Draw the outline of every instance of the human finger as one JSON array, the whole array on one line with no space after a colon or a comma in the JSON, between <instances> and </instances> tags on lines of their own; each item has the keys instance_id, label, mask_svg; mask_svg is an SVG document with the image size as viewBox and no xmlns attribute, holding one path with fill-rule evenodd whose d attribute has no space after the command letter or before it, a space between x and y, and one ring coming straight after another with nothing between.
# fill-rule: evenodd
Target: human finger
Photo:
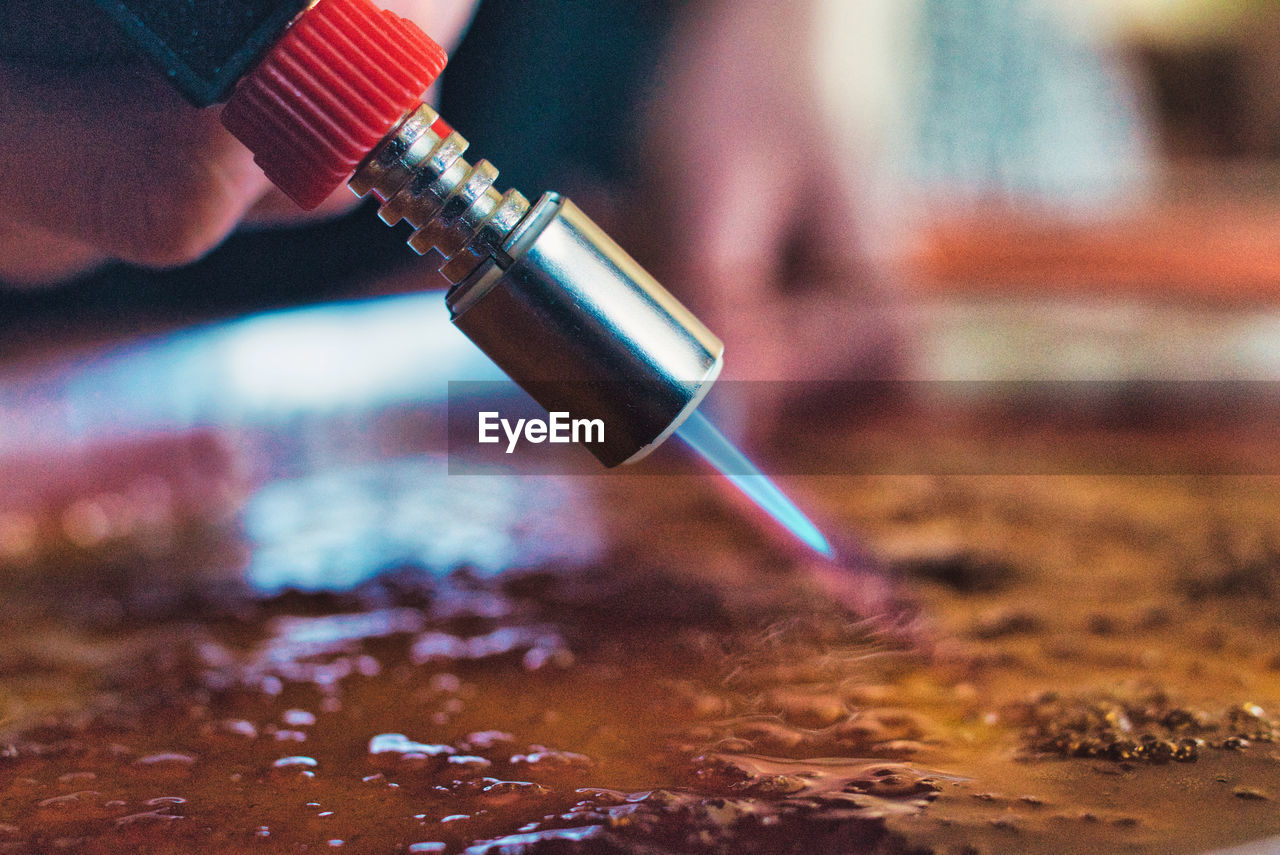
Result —
<instances>
[{"instance_id":1,"label":"human finger","mask_svg":"<svg viewBox=\"0 0 1280 855\"><path fill-rule=\"evenodd\" d=\"M108 83L96 76L0 67L0 132L0 217L100 251L107 257L157 267L178 265L198 258L223 239L270 186L248 153L218 122L218 109L193 109L161 81L141 70L118 70Z\"/></svg>"}]
</instances>

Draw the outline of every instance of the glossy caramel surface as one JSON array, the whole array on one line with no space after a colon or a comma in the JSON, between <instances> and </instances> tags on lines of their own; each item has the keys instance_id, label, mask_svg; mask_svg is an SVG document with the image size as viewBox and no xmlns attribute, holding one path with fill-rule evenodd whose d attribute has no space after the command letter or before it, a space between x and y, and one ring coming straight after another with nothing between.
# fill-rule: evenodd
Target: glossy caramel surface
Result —
<instances>
[{"instance_id":1,"label":"glossy caramel surface","mask_svg":"<svg viewBox=\"0 0 1280 855\"><path fill-rule=\"evenodd\" d=\"M707 478L675 476L564 479L551 499L528 481L507 498L515 512L467 537L503 537L503 528L535 525L568 556L514 569L437 567L426 557L463 523L437 509L458 499L414 457L395 457L342 470L255 485L233 513L170 518L97 538L68 539L104 488L42 512L54 522L7 554L0 626L0 852L296 852L597 853L1199 852L1280 833L1279 654L1273 631L1280 617L1280 482L1267 476L937 475L796 476L786 482L819 517L845 558L835 566L809 559L736 510ZM349 591L333 592L263 584L263 556L296 564L312 553L353 566L376 554ZM421 533L419 552L387 550L391 531Z\"/></svg>"}]
</instances>

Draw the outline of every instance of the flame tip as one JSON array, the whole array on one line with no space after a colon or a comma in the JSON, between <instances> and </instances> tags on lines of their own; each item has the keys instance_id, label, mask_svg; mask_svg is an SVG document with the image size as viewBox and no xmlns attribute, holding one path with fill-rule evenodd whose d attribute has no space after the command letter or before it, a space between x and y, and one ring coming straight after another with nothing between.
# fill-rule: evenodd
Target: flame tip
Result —
<instances>
[{"instance_id":1,"label":"flame tip","mask_svg":"<svg viewBox=\"0 0 1280 855\"><path fill-rule=\"evenodd\" d=\"M813 522L765 475L701 413L696 411L676 430L676 435L771 517L807 546L828 559L834 559L834 550L827 539Z\"/></svg>"}]
</instances>

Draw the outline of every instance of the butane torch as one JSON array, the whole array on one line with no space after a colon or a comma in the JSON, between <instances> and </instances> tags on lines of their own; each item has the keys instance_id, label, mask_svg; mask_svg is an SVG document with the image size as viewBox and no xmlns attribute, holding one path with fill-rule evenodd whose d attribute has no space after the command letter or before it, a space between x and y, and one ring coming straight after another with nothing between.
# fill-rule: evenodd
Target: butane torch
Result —
<instances>
[{"instance_id":1,"label":"butane torch","mask_svg":"<svg viewBox=\"0 0 1280 855\"><path fill-rule=\"evenodd\" d=\"M469 143L421 99L448 61L444 50L415 25L364 0L243 0L176 4L162 0L96 0L198 106L226 100L222 123L251 150L268 177L303 208L314 208L345 182L361 197L371 193L381 201L380 216L389 226L405 220L416 229L407 243L421 255L436 249L445 259L440 271L452 285L445 297L454 324L546 410L604 422L604 440L586 445L607 467L641 458L667 438L696 408L721 370L723 343L568 199L550 192L531 204L518 190L496 191L497 169L483 159L473 164L464 157Z\"/></svg>"},{"instance_id":2,"label":"butane torch","mask_svg":"<svg viewBox=\"0 0 1280 855\"><path fill-rule=\"evenodd\" d=\"M421 99L447 63L446 52L415 25L364 0L206 0L180 4L165 0L94 0L198 107L225 101L222 123L249 148L268 177L303 208L314 208L346 181L358 196L373 194L381 202L380 217L391 226L404 219L416 229L407 243L421 255L435 249L445 258L440 271L452 285L445 296L454 324L546 410L604 423L604 440L587 446L606 467L641 459L687 422L682 437L720 467L742 490L818 551L828 551L826 541L804 515L702 418L690 418L721 371L724 345L709 330L569 200L552 192L531 203L517 190L496 191L497 170L484 159L472 164L464 156L469 143Z\"/></svg>"}]
</instances>

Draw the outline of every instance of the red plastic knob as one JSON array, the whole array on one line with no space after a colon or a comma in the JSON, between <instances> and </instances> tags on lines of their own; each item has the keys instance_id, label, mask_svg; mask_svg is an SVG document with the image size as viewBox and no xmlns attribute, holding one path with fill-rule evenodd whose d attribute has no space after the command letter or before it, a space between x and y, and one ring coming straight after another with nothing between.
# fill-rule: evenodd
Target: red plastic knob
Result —
<instances>
[{"instance_id":1,"label":"red plastic knob","mask_svg":"<svg viewBox=\"0 0 1280 855\"><path fill-rule=\"evenodd\" d=\"M349 178L358 164L420 100L448 62L446 52L414 24L365 0L322 0L299 17L256 68L242 79L223 111L222 124L255 154L255 161L275 184L306 210L314 208Z\"/></svg>"}]
</instances>

